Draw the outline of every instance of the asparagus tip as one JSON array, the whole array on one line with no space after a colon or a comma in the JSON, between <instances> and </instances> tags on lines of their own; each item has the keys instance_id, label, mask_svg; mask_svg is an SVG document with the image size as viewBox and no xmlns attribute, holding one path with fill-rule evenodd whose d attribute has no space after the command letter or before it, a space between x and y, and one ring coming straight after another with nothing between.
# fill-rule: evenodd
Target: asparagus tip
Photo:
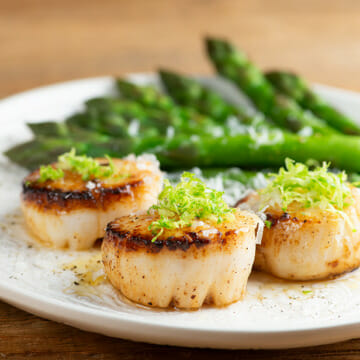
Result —
<instances>
[{"instance_id":1,"label":"asparagus tip","mask_svg":"<svg viewBox=\"0 0 360 360\"><path fill-rule=\"evenodd\" d=\"M219 51L223 52L227 52L232 49L232 47L228 41L224 38L217 38L208 36L206 37L205 38L205 43L207 52L211 55L212 54L218 53Z\"/></svg>"}]
</instances>

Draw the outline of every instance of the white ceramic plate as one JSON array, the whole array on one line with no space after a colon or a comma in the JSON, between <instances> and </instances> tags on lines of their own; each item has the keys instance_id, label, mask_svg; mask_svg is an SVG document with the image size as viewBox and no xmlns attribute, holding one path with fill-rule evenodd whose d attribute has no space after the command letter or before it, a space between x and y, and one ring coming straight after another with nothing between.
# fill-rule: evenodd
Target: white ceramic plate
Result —
<instances>
[{"instance_id":1,"label":"white ceramic plate","mask_svg":"<svg viewBox=\"0 0 360 360\"><path fill-rule=\"evenodd\" d=\"M76 276L71 270L64 270L64 264L82 263L82 258L97 256L97 251L72 253L47 249L36 245L25 230L19 208L20 183L25 171L8 162L4 157L0 158L0 298L5 301L34 314L83 329L121 338L163 344L197 347L228 348L283 348L330 343L360 336L360 272L356 271L331 281L309 283L290 283L257 273L251 275L245 300L225 308L217 309L211 307L192 312L151 310L131 304L124 299L105 281L93 289L75 286ZM0 101L0 116L2 127L0 137L0 150L2 151L11 145L29 138L25 123L30 121L59 120L81 108L83 101L91 97L112 93L114 89L111 78L95 78L55 85L26 92ZM317 85L316 90L327 99L360 121L360 95L346 91ZM208 84L220 90L225 96L234 101L244 101L234 88L217 79L204 79ZM141 83L153 83L157 80L151 75L140 74L132 78Z\"/></svg>"}]
</instances>

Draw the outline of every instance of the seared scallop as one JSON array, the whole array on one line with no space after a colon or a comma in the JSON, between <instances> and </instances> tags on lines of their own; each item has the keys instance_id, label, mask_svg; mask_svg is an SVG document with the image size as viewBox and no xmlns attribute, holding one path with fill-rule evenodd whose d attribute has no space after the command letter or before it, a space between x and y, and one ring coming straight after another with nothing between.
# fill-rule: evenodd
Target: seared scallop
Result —
<instances>
[{"instance_id":1,"label":"seared scallop","mask_svg":"<svg viewBox=\"0 0 360 360\"><path fill-rule=\"evenodd\" d=\"M260 220L256 215L243 211L237 210L231 220L227 220L220 223L196 220L189 226L176 229L165 229L154 242L154 233L148 229L153 222L159 219L156 215L124 216L108 224L102 247L102 256L106 274L113 286L118 289L128 298L136 303L163 308L173 306L180 308L193 309L201 307L204 303L219 306L224 306L239 300L244 295L248 278L253 264L255 252L256 232Z\"/></svg>"},{"instance_id":2,"label":"seared scallop","mask_svg":"<svg viewBox=\"0 0 360 360\"><path fill-rule=\"evenodd\" d=\"M158 163L153 156L144 156L140 157L130 156L124 159L112 159L113 175L102 178L91 176L86 180L82 174L70 168L62 170L63 177L41 181L39 169L27 176L23 182L22 201L22 208L27 225L35 236L44 244L57 248L68 248L77 250L90 248L98 238L102 238L105 232L105 228L108 222L119 216L140 213L146 210L155 203L162 186L162 175L159 169ZM95 161L101 166L109 166L109 159L99 158ZM57 171L59 167L59 163L55 163L50 166Z\"/></svg>"},{"instance_id":3,"label":"seared scallop","mask_svg":"<svg viewBox=\"0 0 360 360\"><path fill-rule=\"evenodd\" d=\"M306 207L298 201L294 201L285 208L279 204L277 194L274 200L264 204L261 192L250 196L239 206L243 208L251 208L256 211L263 209L267 225L264 229L261 244L257 246L254 267L256 269L264 271L284 279L295 280L313 280L330 278L355 269L360 266L360 190L340 181L336 186L345 187L342 195L340 187L336 195L339 202L345 203L342 209L335 208L335 199L330 203L330 199L324 198L312 187L308 187L313 193L305 195L305 177L300 189L300 194L317 199L322 202L316 206ZM321 189L326 186L333 186L331 178L328 178L329 183L321 182ZM348 197L341 199L344 193ZM327 200L330 205L326 208ZM294 192L294 185L290 190ZM324 205L324 209L319 206Z\"/></svg>"}]
</instances>

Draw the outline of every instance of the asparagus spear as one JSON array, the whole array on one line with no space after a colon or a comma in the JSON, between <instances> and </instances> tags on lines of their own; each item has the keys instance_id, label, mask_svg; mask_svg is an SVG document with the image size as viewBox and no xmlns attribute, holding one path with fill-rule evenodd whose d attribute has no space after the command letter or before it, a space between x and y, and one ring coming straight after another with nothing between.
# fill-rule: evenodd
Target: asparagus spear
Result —
<instances>
[{"instance_id":1,"label":"asparagus spear","mask_svg":"<svg viewBox=\"0 0 360 360\"><path fill-rule=\"evenodd\" d=\"M208 55L214 64L219 74L220 74L232 81L250 98L256 107L275 122L278 126L289 129L296 132L306 127L310 127L314 133L325 134L332 134L338 132L331 128L322 120L309 113L302 110L298 104L286 96L277 93L262 73L247 57L242 51L238 50L229 43L222 40L209 38L206 42Z\"/></svg>"},{"instance_id":2,"label":"asparagus spear","mask_svg":"<svg viewBox=\"0 0 360 360\"><path fill-rule=\"evenodd\" d=\"M211 119L204 116L180 109L175 105L170 109L162 109L159 107L146 107L133 100L105 98L95 98L86 102L86 112L77 114L67 119L66 123L79 126L88 129L113 136L123 137L140 136L154 136L180 132L190 134L207 134L211 135L216 134L221 135L227 131Z\"/></svg>"},{"instance_id":3,"label":"asparagus spear","mask_svg":"<svg viewBox=\"0 0 360 360\"><path fill-rule=\"evenodd\" d=\"M32 123L27 123L27 125L35 136L65 136L69 135L69 127L65 124L61 122L54 122L46 121L48 122Z\"/></svg>"},{"instance_id":4,"label":"asparagus spear","mask_svg":"<svg viewBox=\"0 0 360 360\"><path fill-rule=\"evenodd\" d=\"M52 122L43 122L41 123L35 123L27 124L35 136L33 140L15 146L9 149L4 153L9 159L22 166L31 169L35 168L42 164L46 164L55 161L59 155L74 147L80 153L92 156L102 156L105 154L123 154L123 156L131 152L136 143L140 140L136 138L124 138L120 139L71 124Z\"/></svg>"},{"instance_id":5,"label":"asparagus spear","mask_svg":"<svg viewBox=\"0 0 360 360\"><path fill-rule=\"evenodd\" d=\"M167 113L169 117L179 120L174 125L175 130L179 129L182 132L199 134L204 133L219 136L223 134L229 134L235 131L224 125L220 126L213 118L202 114L194 109L189 107L179 106L168 96L163 94L155 88L147 86L142 87L121 79L117 79L117 85L123 97L129 100L138 102L147 109L154 109L163 111ZM242 128L237 131L245 131L247 130Z\"/></svg>"},{"instance_id":6,"label":"asparagus spear","mask_svg":"<svg viewBox=\"0 0 360 360\"><path fill-rule=\"evenodd\" d=\"M27 142L16 145L5 152L4 153L11 161L17 164L30 170L32 170L43 164L48 164L57 160L57 156L69 150L71 146L66 139L58 139L54 138L49 141L46 141L45 138L34 138L36 139Z\"/></svg>"},{"instance_id":7,"label":"asparagus spear","mask_svg":"<svg viewBox=\"0 0 360 360\"><path fill-rule=\"evenodd\" d=\"M109 114L115 114L121 116L127 124L131 121L135 119L141 122L141 125L146 128L154 127L161 132L164 133L163 129L169 126L176 126L175 119L168 116L166 112L159 109L146 108L142 105L134 101L110 98L96 98L87 101L86 106L88 113L92 114L99 119L100 118Z\"/></svg>"},{"instance_id":8,"label":"asparagus spear","mask_svg":"<svg viewBox=\"0 0 360 360\"><path fill-rule=\"evenodd\" d=\"M165 95L153 87L149 86L140 86L122 79L117 79L116 83L119 90L123 97L128 100L135 101L148 109L155 109L165 111L172 117L177 117L182 119L183 123L194 124L194 127L199 126L204 129L208 128L215 127L220 115L214 107L218 106L223 108L228 107L227 113L240 115L240 110L228 104L219 96L214 92L204 89L202 90L208 92L206 103L209 107L213 100L215 102L211 110L206 111L205 106L195 106L195 102L182 103L176 99L175 99L179 104L178 106L170 96ZM251 119L258 124L261 121L258 119ZM223 125L225 119L223 116L221 123Z\"/></svg>"},{"instance_id":9,"label":"asparagus spear","mask_svg":"<svg viewBox=\"0 0 360 360\"><path fill-rule=\"evenodd\" d=\"M92 141L97 142L101 141L105 142L111 139L111 137L85 128L80 127L72 123L68 124L64 122L42 122L38 123L28 123L27 125L34 134L36 138L40 138L44 139L49 138L57 138L70 139L73 141L86 141L90 142Z\"/></svg>"},{"instance_id":10,"label":"asparagus spear","mask_svg":"<svg viewBox=\"0 0 360 360\"><path fill-rule=\"evenodd\" d=\"M296 161L305 162L309 159L314 159L320 162L325 161L330 161L332 166L349 171L360 172L360 147L360 138L352 136L333 135L318 137L303 137L293 134L270 133L263 141L251 135L241 135L218 138L202 138L197 142L190 140L186 142L170 143L162 149L158 148L155 153L164 167L170 168L179 167L216 167L220 166L225 167L237 166L245 168L275 168L282 165L286 157L290 157Z\"/></svg>"},{"instance_id":11,"label":"asparagus spear","mask_svg":"<svg viewBox=\"0 0 360 360\"><path fill-rule=\"evenodd\" d=\"M125 139L102 138L97 141L75 141L68 138L47 139L37 138L34 143L10 149L6 154L9 158L21 165L27 166L27 160L33 166L52 161L54 153L62 152L75 145L79 153L85 153L98 156L106 154L120 157L132 152L138 154L149 152L155 154L164 168L190 168L195 166L204 167L226 167L237 166L247 168L253 168L278 167L282 165L286 157L302 162L312 159L319 161L331 161L332 166L349 171L360 172L360 138L353 136L336 135L317 137L302 137L295 134L285 133L278 131L271 131L267 135L257 136L246 134L234 136L214 137L204 136L190 137L185 134L179 134L172 138L164 137L156 137Z\"/></svg>"},{"instance_id":12,"label":"asparagus spear","mask_svg":"<svg viewBox=\"0 0 360 360\"><path fill-rule=\"evenodd\" d=\"M173 72L161 70L159 72L162 82L170 96L179 104L183 106L192 107L196 110L213 118L221 123L225 122L228 117L232 115L241 117L245 116L245 112L239 108L227 103L224 99L215 92L203 86L198 82L188 77L182 76Z\"/></svg>"},{"instance_id":13,"label":"asparagus spear","mask_svg":"<svg viewBox=\"0 0 360 360\"><path fill-rule=\"evenodd\" d=\"M109 98L95 98L86 102L86 108L85 112L73 116L66 120L66 123L75 125L112 136L125 137L136 135L141 132L142 134L151 135L165 134L166 127L170 125L173 120L163 114L150 110L146 110L140 105L135 102Z\"/></svg>"},{"instance_id":14,"label":"asparagus spear","mask_svg":"<svg viewBox=\"0 0 360 360\"><path fill-rule=\"evenodd\" d=\"M65 123L54 123L48 122L33 124L28 124L35 136L62 137L69 137L75 141L83 141L85 134L87 140L97 142L101 133L107 139L113 138L118 139L131 139L139 145L144 144L146 150L152 143L152 139L156 139L156 145L158 142L158 137L167 137L170 135L167 131L171 125L176 129L170 137L178 134L195 135L224 135L225 130L216 123L205 124L205 127L198 126L199 124L195 122L188 121L177 114L163 110L157 109L148 109L134 102L107 98L98 98L89 100L86 104L86 111L68 118ZM134 122L139 122L138 127L132 131L131 128ZM93 134L93 138L89 138L89 134Z\"/></svg>"},{"instance_id":15,"label":"asparagus spear","mask_svg":"<svg viewBox=\"0 0 360 360\"><path fill-rule=\"evenodd\" d=\"M70 136L57 137L59 136L47 137L39 136L32 140L15 146L3 153L12 161L23 167L32 170L43 164L48 164L55 161L59 155L70 150L71 148L75 148L78 154L86 154L95 157L100 157L106 154L113 156L124 156L129 153L131 153L135 146L135 140L129 139L115 139L99 134L89 132L89 136L78 135L76 132Z\"/></svg>"},{"instance_id":16,"label":"asparagus spear","mask_svg":"<svg viewBox=\"0 0 360 360\"><path fill-rule=\"evenodd\" d=\"M116 82L117 87L124 98L134 100L140 104L145 106L149 108L156 108L164 110L172 110L175 105L171 98L164 94L163 94L153 87L149 86L141 86L137 85L125 80L121 79L117 79Z\"/></svg>"},{"instance_id":17,"label":"asparagus spear","mask_svg":"<svg viewBox=\"0 0 360 360\"><path fill-rule=\"evenodd\" d=\"M332 136L324 136L323 138L311 137L299 137L285 133L282 139L269 139L269 143L255 144L257 142L244 136L230 137L226 141L224 138L221 142L214 139L203 139L204 143L198 151L199 157L193 161L201 167L210 166L238 166L246 168L259 168L270 167L275 168L281 166L284 162L285 158L288 157L300 162L305 162L309 159L315 159L320 162L325 161L330 161L333 167L351 172L360 172L360 161L358 161L360 154L360 140L358 137ZM211 149L217 149L214 155L211 153Z\"/></svg>"},{"instance_id":18,"label":"asparagus spear","mask_svg":"<svg viewBox=\"0 0 360 360\"><path fill-rule=\"evenodd\" d=\"M123 97L129 100L135 101L147 108L158 109L165 111L173 116L177 116L181 118L186 122L192 121L200 124L203 123L214 124L213 120L202 115L196 111L188 107L177 106L172 98L162 93L153 87L147 86L139 86L121 79L117 79L117 86Z\"/></svg>"},{"instance_id":19,"label":"asparagus spear","mask_svg":"<svg viewBox=\"0 0 360 360\"><path fill-rule=\"evenodd\" d=\"M281 93L295 100L302 108L310 110L317 116L325 121L334 128L346 134L360 134L360 126L325 101L311 90L305 80L293 73L278 71L273 71L266 73L267 80Z\"/></svg>"},{"instance_id":20,"label":"asparagus spear","mask_svg":"<svg viewBox=\"0 0 360 360\"><path fill-rule=\"evenodd\" d=\"M208 116L222 124L226 123L230 117L238 124L242 124L252 126L256 128L267 127L274 127L271 123L264 118L259 116L250 116L242 109L227 102L214 91L201 85L200 83L192 79L170 71L160 70L159 72L162 82L170 96L180 105L192 108L199 112Z\"/></svg>"}]
</instances>

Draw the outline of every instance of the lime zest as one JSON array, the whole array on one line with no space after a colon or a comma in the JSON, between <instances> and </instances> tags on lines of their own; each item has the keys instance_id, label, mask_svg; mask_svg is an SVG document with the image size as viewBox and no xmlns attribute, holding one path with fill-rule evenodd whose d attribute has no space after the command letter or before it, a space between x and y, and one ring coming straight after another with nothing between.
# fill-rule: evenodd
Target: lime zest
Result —
<instances>
[{"instance_id":1,"label":"lime zest","mask_svg":"<svg viewBox=\"0 0 360 360\"><path fill-rule=\"evenodd\" d=\"M39 170L39 174L40 176L38 180L40 182L44 182L48 180L57 180L63 177L64 175L64 173L62 169L53 167L54 166L48 165L46 166L41 166Z\"/></svg>"},{"instance_id":2,"label":"lime zest","mask_svg":"<svg viewBox=\"0 0 360 360\"><path fill-rule=\"evenodd\" d=\"M271 179L266 188L260 191L262 203L262 208L276 204L280 206L284 212L287 211L290 204L295 204L300 208L304 210L315 208L341 214L345 219L348 216L342 211L351 204L351 192L345 171L338 173L328 172L329 164L324 162L321 166L316 167L312 170L306 165L287 158L285 161L285 167L280 167L278 174L270 174Z\"/></svg>"},{"instance_id":3,"label":"lime zest","mask_svg":"<svg viewBox=\"0 0 360 360\"><path fill-rule=\"evenodd\" d=\"M154 221L148 226L154 235L153 242L163 233L165 229L176 229L191 226L194 220L209 220L216 223L220 223L231 218L236 210L228 206L223 199L223 192L208 188L205 183L193 174L188 172L183 172L180 182L176 186L172 186L166 178L164 181L164 187L158 198L158 202L148 210L148 214L156 215L160 218Z\"/></svg>"},{"instance_id":4,"label":"lime zest","mask_svg":"<svg viewBox=\"0 0 360 360\"><path fill-rule=\"evenodd\" d=\"M272 222L268 220L265 220L264 223L267 228L270 229L272 225Z\"/></svg>"},{"instance_id":5,"label":"lime zest","mask_svg":"<svg viewBox=\"0 0 360 360\"><path fill-rule=\"evenodd\" d=\"M73 172L77 173L81 175L83 180L106 178L110 177L114 174L115 168L114 164L111 158L107 155L104 156L108 161L108 165L103 165L101 164L93 158L85 155L76 155L76 151L73 147L70 152L64 154L59 156L58 161L58 168L65 170L69 170Z\"/></svg>"},{"instance_id":6,"label":"lime zest","mask_svg":"<svg viewBox=\"0 0 360 360\"><path fill-rule=\"evenodd\" d=\"M302 293L305 295L313 293L312 292L312 290L303 290Z\"/></svg>"},{"instance_id":7,"label":"lime zest","mask_svg":"<svg viewBox=\"0 0 360 360\"><path fill-rule=\"evenodd\" d=\"M49 165L40 167L40 176L38 180L40 182L44 182L48 180L57 180L65 176L64 171L67 170L78 174L82 176L82 180L86 181L92 179L104 179L109 178L115 175L122 178L130 175L115 174L116 168L112 159L109 155L104 155L108 162L108 164L102 164L93 158L85 155L76 155L76 151L73 147L69 152L63 154L58 157L58 161L55 166Z\"/></svg>"}]
</instances>

